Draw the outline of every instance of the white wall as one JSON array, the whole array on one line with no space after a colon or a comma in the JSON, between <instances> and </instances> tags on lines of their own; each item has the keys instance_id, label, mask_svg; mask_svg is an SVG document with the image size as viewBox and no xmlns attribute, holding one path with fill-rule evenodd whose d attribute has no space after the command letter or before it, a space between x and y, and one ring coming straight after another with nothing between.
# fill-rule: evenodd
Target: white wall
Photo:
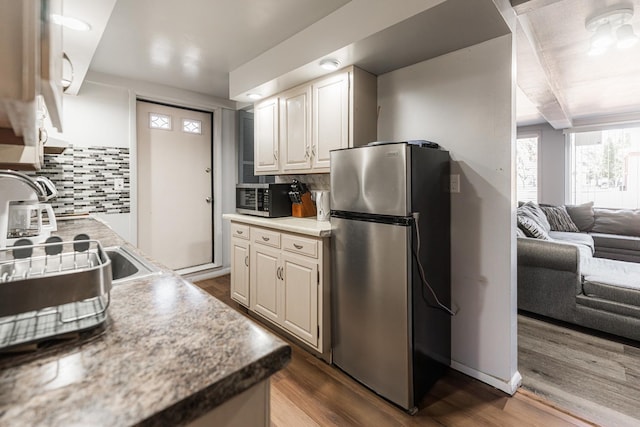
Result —
<instances>
[{"instance_id":1,"label":"white wall","mask_svg":"<svg viewBox=\"0 0 640 427\"><path fill-rule=\"evenodd\" d=\"M191 107L213 112L214 116L214 221L214 233L216 262L222 266L229 266L228 244L229 224L221 219L221 213L234 211L235 207L234 189L235 185L235 158L236 128L235 111L228 108L235 108L235 102L192 92L146 82L142 82L96 73L90 73L77 96L64 95L63 107L64 133L58 133L53 130L49 130L51 138L61 140L74 145L85 146L106 146L129 147L131 155L131 214L101 214L97 216L106 222L127 241L136 244L137 234L136 128L136 98L139 97L180 106Z\"/></svg>"},{"instance_id":2,"label":"white wall","mask_svg":"<svg viewBox=\"0 0 640 427\"><path fill-rule=\"evenodd\" d=\"M519 127L517 130L518 137L525 135L536 134L539 138L539 176L538 183L539 187L538 200L541 203L559 205L564 204L567 200L565 190L567 187L565 170L566 166L566 155L565 136L562 130L557 130L548 124L542 124Z\"/></svg>"},{"instance_id":3,"label":"white wall","mask_svg":"<svg viewBox=\"0 0 640 427\"><path fill-rule=\"evenodd\" d=\"M127 88L100 84L85 81L79 96L63 95L63 132L59 133L52 128L48 128L49 137L54 144L63 141L74 146L130 147L131 143L130 114L129 106L130 98L130 92ZM111 228L127 241L135 242L136 238L135 227L131 214L99 214L95 215L109 224Z\"/></svg>"},{"instance_id":4,"label":"white wall","mask_svg":"<svg viewBox=\"0 0 640 427\"><path fill-rule=\"evenodd\" d=\"M460 310L452 319L452 367L475 377L509 393L514 393L521 378L517 370L515 200L514 173L515 115L514 53L512 35L506 35L481 44L382 75L378 77L378 101L381 108L378 125L378 139L384 140L428 139L437 142L451 153L452 173L460 175L461 193L451 195L452 281L452 299L454 308Z\"/></svg>"}]
</instances>

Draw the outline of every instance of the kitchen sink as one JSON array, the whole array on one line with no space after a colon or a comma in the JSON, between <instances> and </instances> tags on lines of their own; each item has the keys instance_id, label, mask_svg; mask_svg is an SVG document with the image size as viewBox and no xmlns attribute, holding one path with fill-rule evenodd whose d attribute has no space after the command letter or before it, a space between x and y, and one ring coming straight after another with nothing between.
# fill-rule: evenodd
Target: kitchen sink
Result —
<instances>
[{"instance_id":1,"label":"kitchen sink","mask_svg":"<svg viewBox=\"0 0 640 427\"><path fill-rule=\"evenodd\" d=\"M104 251L111 260L112 282L115 285L131 280L140 278L161 272L158 268L153 265L122 246L114 247L105 248Z\"/></svg>"}]
</instances>

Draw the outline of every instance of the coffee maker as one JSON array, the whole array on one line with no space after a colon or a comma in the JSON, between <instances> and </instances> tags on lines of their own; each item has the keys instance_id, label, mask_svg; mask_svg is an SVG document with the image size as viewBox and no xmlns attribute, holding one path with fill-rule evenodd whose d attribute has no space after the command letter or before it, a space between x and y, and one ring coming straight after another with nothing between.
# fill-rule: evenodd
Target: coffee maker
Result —
<instances>
[{"instance_id":1,"label":"coffee maker","mask_svg":"<svg viewBox=\"0 0 640 427\"><path fill-rule=\"evenodd\" d=\"M45 241L57 227L54 213L50 204L44 203L56 197L57 192L52 182L43 176L32 178L22 173L10 170L0 170L0 248L12 246L18 239L27 238L35 244Z\"/></svg>"}]
</instances>

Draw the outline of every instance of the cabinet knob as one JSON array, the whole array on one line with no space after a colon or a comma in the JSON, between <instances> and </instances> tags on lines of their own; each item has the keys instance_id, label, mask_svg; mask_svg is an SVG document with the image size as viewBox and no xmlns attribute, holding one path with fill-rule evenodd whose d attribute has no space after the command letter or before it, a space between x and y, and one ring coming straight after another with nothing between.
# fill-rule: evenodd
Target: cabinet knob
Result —
<instances>
[{"instance_id":1,"label":"cabinet knob","mask_svg":"<svg viewBox=\"0 0 640 427\"><path fill-rule=\"evenodd\" d=\"M268 237L262 236L263 241L265 241L265 242L270 240L270 238Z\"/></svg>"},{"instance_id":2,"label":"cabinet knob","mask_svg":"<svg viewBox=\"0 0 640 427\"><path fill-rule=\"evenodd\" d=\"M206 173L211 173L211 168L209 167L208 166L205 170Z\"/></svg>"},{"instance_id":3,"label":"cabinet knob","mask_svg":"<svg viewBox=\"0 0 640 427\"><path fill-rule=\"evenodd\" d=\"M245 256L245 264L248 268L249 266L249 257L247 256Z\"/></svg>"},{"instance_id":4,"label":"cabinet knob","mask_svg":"<svg viewBox=\"0 0 640 427\"><path fill-rule=\"evenodd\" d=\"M297 249L302 249L303 247L303 245L295 244L294 242L293 246Z\"/></svg>"},{"instance_id":5,"label":"cabinet knob","mask_svg":"<svg viewBox=\"0 0 640 427\"><path fill-rule=\"evenodd\" d=\"M208 197L206 198L205 199L206 203L210 203L208 204L212 203L212 199L213 201L212 197Z\"/></svg>"},{"instance_id":6,"label":"cabinet knob","mask_svg":"<svg viewBox=\"0 0 640 427\"><path fill-rule=\"evenodd\" d=\"M243 231L239 230L236 230L237 234L241 234L239 235L243 234Z\"/></svg>"},{"instance_id":7,"label":"cabinet knob","mask_svg":"<svg viewBox=\"0 0 640 427\"><path fill-rule=\"evenodd\" d=\"M274 154L274 160L276 160L277 162L278 158L278 154L277 150L275 150L273 156Z\"/></svg>"}]
</instances>

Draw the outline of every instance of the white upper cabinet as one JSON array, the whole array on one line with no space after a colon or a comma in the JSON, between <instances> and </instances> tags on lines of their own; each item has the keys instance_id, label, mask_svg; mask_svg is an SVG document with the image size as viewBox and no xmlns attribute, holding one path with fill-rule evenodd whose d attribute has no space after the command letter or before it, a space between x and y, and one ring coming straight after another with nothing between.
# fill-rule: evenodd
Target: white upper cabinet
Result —
<instances>
[{"instance_id":1,"label":"white upper cabinet","mask_svg":"<svg viewBox=\"0 0 640 427\"><path fill-rule=\"evenodd\" d=\"M298 87L283 93L279 95L280 103L280 139L282 172L287 173L293 173L310 169L311 165L311 87L307 85Z\"/></svg>"},{"instance_id":2,"label":"white upper cabinet","mask_svg":"<svg viewBox=\"0 0 640 427\"><path fill-rule=\"evenodd\" d=\"M255 105L255 140L254 145L256 163L254 169L255 175L278 174L325 173L330 171L329 152L334 149L360 146L376 140L377 130L377 77L356 67L349 67L335 73L286 91ZM275 126L270 124L279 116L280 133L272 132ZM279 102L273 103L276 98Z\"/></svg>"},{"instance_id":3,"label":"white upper cabinet","mask_svg":"<svg viewBox=\"0 0 640 427\"><path fill-rule=\"evenodd\" d=\"M4 58L0 62L0 139L0 168L5 167L20 169L39 169L42 157L43 118L46 111L54 127L61 131L62 88L61 84L62 66L62 31L59 25L53 24L50 19L52 14L60 14L62 10L62 0L0 0L0 55ZM42 105L43 98L46 109Z\"/></svg>"},{"instance_id":4,"label":"white upper cabinet","mask_svg":"<svg viewBox=\"0 0 640 427\"><path fill-rule=\"evenodd\" d=\"M313 84L313 123L312 144L313 168L317 170L321 169L329 171L330 150L349 147L349 73L341 73L319 81Z\"/></svg>"},{"instance_id":5,"label":"white upper cabinet","mask_svg":"<svg viewBox=\"0 0 640 427\"><path fill-rule=\"evenodd\" d=\"M254 147L254 167L256 175L273 174L280 172L279 153L279 125L278 121L279 117L278 96L263 101L255 105L254 120L254 136L255 140Z\"/></svg>"}]
</instances>

